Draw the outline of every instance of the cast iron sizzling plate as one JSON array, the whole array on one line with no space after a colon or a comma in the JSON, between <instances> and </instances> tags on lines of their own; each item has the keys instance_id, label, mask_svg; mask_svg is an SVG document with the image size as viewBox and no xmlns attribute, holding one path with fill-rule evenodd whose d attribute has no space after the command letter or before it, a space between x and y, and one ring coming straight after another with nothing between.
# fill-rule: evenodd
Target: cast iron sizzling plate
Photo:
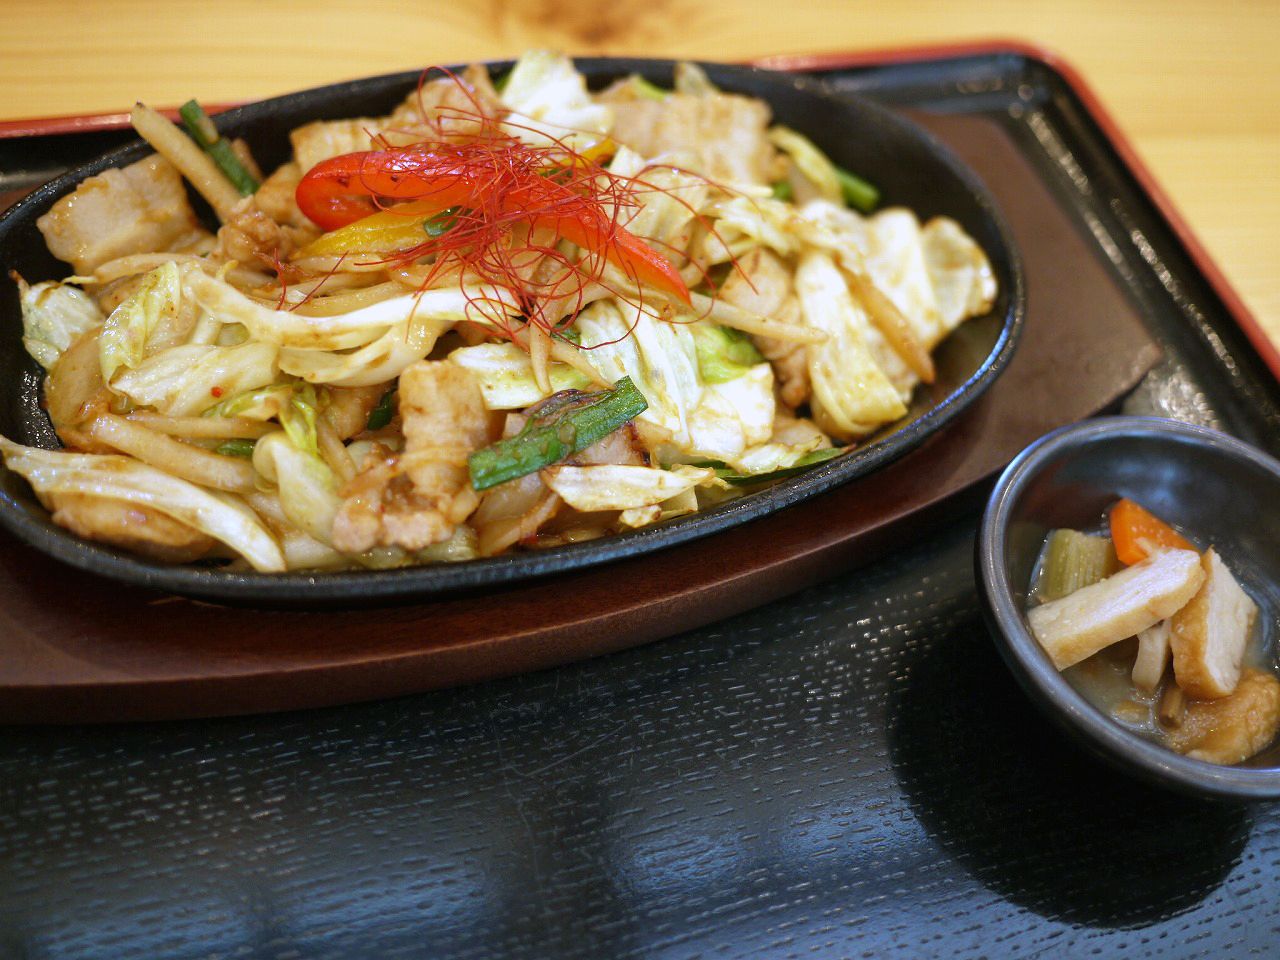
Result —
<instances>
[{"instance_id":1,"label":"cast iron sizzling plate","mask_svg":"<svg viewBox=\"0 0 1280 960\"><path fill-rule=\"evenodd\" d=\"M31 545L74 567L141 586L225 602L256 603L333 603L429 597L489 585L514 582L655 551L759 518L870 472L898 458L952 421L997 378L1013 354L1025 309L1021 262L1002 218L978 179L929 134L881 106L856 98L832 98L807 78L742 67L705 65L709 76L721 87L768 100L776 120L803 131L839 163L877 183L887 205L906 205L922 219L944 214L959 221L988 254L1001 289L991 314L970 322L935 352L940 377L931 387L919 389L906 422L867 445L791 479L698 514L613 537L546 550L452 564L379 571L267 574L155 563L80 539L53 524L22 477L0 470L0 523ZM218 117L222 132L246 138L263 168L272 169L290 157L288 131L310 120L386 114L405 97L422 75L412 71L318 88L238 108ZM0 218L0 264L33 282L61 277L69 270L48 253L34 221L85 177L135 161L151 151L139 141L75 169L39 188ZM6 283L0 298L0 376L6 388L0 399L0 432L18 442L49 448L60 446L39 401L42 372L21 346L21 320L16 289ZM672 61L596 59L576 61L594 87L634 71L669 85Z\"/></svg>"}]
</instances>

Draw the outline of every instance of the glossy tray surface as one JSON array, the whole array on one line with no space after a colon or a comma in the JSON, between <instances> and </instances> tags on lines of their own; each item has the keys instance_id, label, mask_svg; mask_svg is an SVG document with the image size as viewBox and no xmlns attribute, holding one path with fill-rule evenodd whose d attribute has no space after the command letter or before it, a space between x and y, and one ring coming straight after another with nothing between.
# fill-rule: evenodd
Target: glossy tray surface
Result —
<instances>
[{"instance_id":1,"label":"glossy tray surface","mask_svg":"<svg viewBox=\"0 0 1280 960\"><path fill-rule=\"evenodd\" d=\"M979 616L971 562L978 503L969 503L930 534L867 565L760 608L661 642L557 669L386 702L271 716L148 725L0 729L0 957L533 958L1065 957L1188 958L1272 956L1280 939L1280 806L1199 802L1132 783L1079 751L1038 714L1002 665ZM985 123L1019 149L1121 298L1164 349L1164 357L1124 406L1216 424L1273 452L1280 446L1280 391L1209 281L1094 120L1084 93L1033 56L1007 51L827 69L825 80L948 124ZM89 651L96 606L77 621Z\"/></svg>"},{"instance_id":2,"label":"glossy tray surface","mask_svg":"<svg viewBox=\"0 0 1280 960\"><path fill-rule=\"evenodd\" d=\"M801 75L728 66L707 67L719 86L765 99L778 121L807 133L838 162L878 184L886 205L907 205L924 220L944 214L958 221L986 252L1000 287L992 311L938 348L936 383L917 391L909 416L892 430L798 476L697 514L599 540L466 562L377 571L263 574L159 563L82 540L52 522L24 480L0 467L0 523L26 542L68 564L132 584L218 601L313 604L427 597L541 577L661 550L762 517L883 467L943 429L992 384L1012 359L1024 312L1024 290L1019 255L1000 214L979 180L924 130L867 99L831 96ZM223 132L247 140L266 169L272 169L290 157L289 131L311 120L387 114L413 89L421 74L412 72L318 88L235 109L219 117ZM65 270L44 250L35 220L84 177L132 162L152 151L139 142L76 169L33 192L0 218L0 262L32 282L59 278ZM42 373L21 347L22 323L15 289L0 291L0 380L10 392L0 403L0 432L21 444L58 446L34 388ZM674 65L668 61L578 60L578 67L596 86L637 71L668 85Z\"/></svg>"}]
</instances>

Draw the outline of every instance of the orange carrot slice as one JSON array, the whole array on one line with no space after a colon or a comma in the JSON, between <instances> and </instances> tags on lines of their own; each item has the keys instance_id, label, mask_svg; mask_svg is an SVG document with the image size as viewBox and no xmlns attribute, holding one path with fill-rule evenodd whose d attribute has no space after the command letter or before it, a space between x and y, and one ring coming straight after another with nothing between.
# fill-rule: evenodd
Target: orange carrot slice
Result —
<instances>
[{"instance_id":1,"label":"orange carrot slice","mask_svg":"<svg viewBox=\"0 0 1280 960\"><path fill-rule=\"evenodd\" d=\"M1150 552L1157 548L1183 549L1196 550L1195 546L1179 534L1169 525L1132 500L1126 498L1118 501L1112 508L1110 514L1110 528L1112 540L1119 560L1126 565L1132 565L1146 559Z\"/></svg>"}]
</instances>

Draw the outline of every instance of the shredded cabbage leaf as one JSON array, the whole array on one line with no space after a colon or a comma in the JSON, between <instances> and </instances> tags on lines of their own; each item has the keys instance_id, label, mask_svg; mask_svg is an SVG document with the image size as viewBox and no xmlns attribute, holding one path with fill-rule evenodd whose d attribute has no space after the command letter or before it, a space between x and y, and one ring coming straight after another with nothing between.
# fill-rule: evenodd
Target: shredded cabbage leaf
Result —
<instances>
[{"instance_id":1,"label":"shredded cabbage leaf","mask_svg":"<svg viewBox=\"0 0 1280 960\"><path fill-rule=\"evenodd\" d=\"M296 446L287 432L282 430L268 434L257 441L253 456L253 466L266 481L277 486L280 507L291 523L314 539L331 546L333 521L341 503L338 492L339 484L331 469L319 456Z\"/></svg>"},{"instance_id":2,"label":"shredded cabbage leaf","mask_svg":"<svg viewBox=\"0 0 1280 960\"><path fill-rule=\"evenodd\" d=\"M584 512L633 509L660 504L715 478L714 469L686 467L671 470L635 465L602 464L582 466L561 465L545 468L540 474L544 483L574 509Z\"/></svg>"},{"instance_id":3,"label":"shredded cabbage leaf","mask_svg":"<svg viewBox=\"0 0 1280 960\"><path fill-rule=\"evenodd\" d=\"M583 139L582 134L606 135L613 126L613 113L606 105L594 103L586 88L585 79L575 68L570 58L562 54L544 50L532 50L522 55L512 69L501 94L502 102L521 116L504 124L510 133L534 145L558 141L571 143Z\"/></svg>"},{"instance_id":4,"label":"shredded cabbage leaf","mask_svg":"<svg viewBox=\"0 0 1280 960\"><path fill-rule=\"evenodd\" d=\"M169 261L148 273L136 291L117 306L105 320L99 342L101 372L104 382L110 386L117 371L122 367L132 369L138 367L145 357L147 345L153 334L166 320L175 317L182 307L183 291L182 277L177 264Z\"/></svg>"},{"instance_id":5,"label":"shredded cabbage leaf","mask_svg":"<svg viewBox=\"0 0 1280 960\"><path fill-rule=\"evenodd\" d=\"M64 352L83 334L102 325L105 318L92 298L77 288L66 283L44 282L30 287L21 277L17 277L24 331L23 344L29 354L47 370L51 369Z\"/></svg>"},{"instance_id":6,"label":"shredded cabbage leaf","mask_svg":"<svg viewBox=\"0 0 1280 960\"><path fill-rule=\"evenodd\" d=\"M869 346L871 324L864 310L853 298L839 269L827 253L813 252L802 257L796 272L796 289L806 324L822 330L829 336L825 342L808 346L808 365L813 394L811 401L815 422L830 435L845 440L866 435L880 425L904 416L906 408L897 390L877 364Z\"/></svg>"},{"instance_id":7,"label":"shredded cabbage leaf","mask_svg":"<svg viewBox=\"0 0 1280 960\"><path fill-rule=\"evenodd\" d=\"M110 386L113 391L127 397L137 406L150 407L172 416L196 416L218 404L220 397L239 394L275 383L278 379L277 348L271 343L252 341L231 347L190 344L170 348L144 360L135 368L119 374Z\"/></svg>"},{"instance_id":8,"label":"shredded cabbage leaf","mask_svg":"<svg viewBox=\"0 0 1280 960\"><path fill-rule=\"evenodd\" d=\"M491 410L518 410L532 405L556 392L569 389L584 389L590 385L589 377L564 363L550 362L548 368L551 390L545 392L536 382L529 354L513 343L491 343L456 349L449 354L448 360L470 372L481 391L486 407Z\"/></svg>"},{"instance_id":9,"label":"shredded cabbage leaf","mask_svg":"<svg viewBox=\"0 0 1280 960\"><path fill-rule=\"evenodd\" d=\"M285 561L279 545L251 509L232 495L211 491L125 456L75 453L28 447L0 437L0 451L8 468L26 478L38 495L75 493L141 504L164 514L223 543L241 555L259 572L277 572L285 570Z\"/></svg>"}]
</instances>

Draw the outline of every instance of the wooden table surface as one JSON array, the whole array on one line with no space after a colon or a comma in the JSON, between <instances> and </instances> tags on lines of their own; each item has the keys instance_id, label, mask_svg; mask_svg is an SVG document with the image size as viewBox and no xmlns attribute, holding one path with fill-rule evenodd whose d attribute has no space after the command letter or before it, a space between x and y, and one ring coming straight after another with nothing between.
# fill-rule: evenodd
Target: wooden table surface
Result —
<instances>
[{"instance_id":1,"label":"wooden table surface","mask_svg":"<svg viewBox=\"0 0 1280 960\"><path fill-rule=\"evenodd\" d=\"M1280 192L1280 5L1272 0L1053 0L983 0L948 5L929 0L801 0L783 5L771 0L363 0L357 3L334 0L166 0L47 0L7 7L0 39L0 119L122 110L139 97L155 104L175 104L195 95L207 102L251 99L327 82L437 63L509 56L536 44L583 54L645 55L740 60L773 54L869 49L998 37L1044 45L1072 62L1089 81L1268 333L1280 343L1280 270L1276 266Z\"/></svg>"}]
</instances>

